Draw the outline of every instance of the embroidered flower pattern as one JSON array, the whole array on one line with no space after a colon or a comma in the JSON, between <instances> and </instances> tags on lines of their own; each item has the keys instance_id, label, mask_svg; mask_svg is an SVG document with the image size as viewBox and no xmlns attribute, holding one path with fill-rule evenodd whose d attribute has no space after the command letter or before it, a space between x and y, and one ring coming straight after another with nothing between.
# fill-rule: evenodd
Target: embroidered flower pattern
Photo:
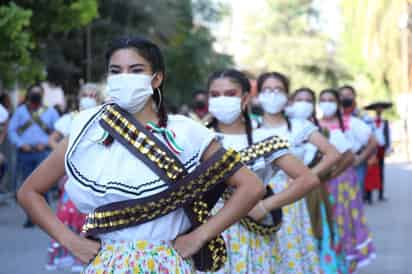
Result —
<instances>
[{"instance_id":1,"label":"embroidered flower pattern","mask_svg":"<svg viewBox=\"0 0 412 274\"><path fill-rule=\"evenodd\" d=\"M186 274L193 273L194 269L191 261L182 259L170 245L166 243L153 244L148 241L140 240L132 242L126 241L103 241L101 250L94 260L87 266L83 272L85 274L141 274L176 274L174 273Z\"/></svg>"}]
</instances>

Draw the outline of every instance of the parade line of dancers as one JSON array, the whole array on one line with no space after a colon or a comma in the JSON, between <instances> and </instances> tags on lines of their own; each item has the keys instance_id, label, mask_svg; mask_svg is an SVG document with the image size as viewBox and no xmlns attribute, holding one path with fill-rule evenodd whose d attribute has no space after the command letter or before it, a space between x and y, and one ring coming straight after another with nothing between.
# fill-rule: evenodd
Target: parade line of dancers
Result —
<instances>
[{"instance_id":1,"label":"parade line of dancers","mask_svg":"<svg viewBox=\"0 0 412 274\"><path fill-rule=\"evenodd\" d=\"M49 112L31 112L33 123L18 133L22 126L15 120L9 128L16 129L15 143L22 142L25 132L36 126L41 130L54 129L47 133L52 151L27 178L17 194L18 201L28 214L28 218L51 236L47 269L52 270L69 260L77 271L84 273L291 273L354 273L371 262L376 255L372 236L364 214L363 199L374 187L364 190L365 164L374 154L382 154L382 147L372 127L356 115L356 91L350 86L322 90L318 96L309 87L291 91L289 78L278 72L265 72L256 79L258 93L254 100L262 109L261 116L250 112L252 100L250 80L237 69L225 69L212 73L207 82L207 95L199 107L209 116L205 123L180 115L168 114L163 96L168 93L163 84L167 76L163 56L158 46L152 42L138 37L125 37L113 40L107 52L107 98L102 99L93 86L85 86L79 94L79 112L66 114L52 125ZM61 185L61 195L56 215L49 206L44 194L57 184ZM22 156L32 155L22 147ZM322 110L318 116L315 109Z\"/></svg>"}]
</instances>

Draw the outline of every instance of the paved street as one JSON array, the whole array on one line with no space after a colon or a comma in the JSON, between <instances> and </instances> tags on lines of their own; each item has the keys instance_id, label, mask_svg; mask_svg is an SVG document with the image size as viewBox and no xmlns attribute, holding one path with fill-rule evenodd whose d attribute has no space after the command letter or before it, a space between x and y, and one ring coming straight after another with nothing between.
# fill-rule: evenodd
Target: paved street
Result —
<instances>
[{"instance_id":1,"label":"paved street","mask_svg":"<svg viewBox=\"0 0 412 274\"><path fill-rule=\"evenodd\" d=\"M382 203L376 203L372 206L366 206L367 215L377 248L377 258L372 264L361 270L359 274L412 274L412 269L408 263L412 260L412 254L410 250L412 243L412 238L409 237L412 225L412 217L410 204L412 192L412 165L400 164L390 164L387 169L388 186L387 193L389 201ZM12 202L0 204L0 261L1 265L0 274L18 274L69 273L61 271L49 272L44 270L44 266L48 241L47 236L36 228L26 230L21 227L24 217L22 210Z\"/></svg>"}]
</instances>

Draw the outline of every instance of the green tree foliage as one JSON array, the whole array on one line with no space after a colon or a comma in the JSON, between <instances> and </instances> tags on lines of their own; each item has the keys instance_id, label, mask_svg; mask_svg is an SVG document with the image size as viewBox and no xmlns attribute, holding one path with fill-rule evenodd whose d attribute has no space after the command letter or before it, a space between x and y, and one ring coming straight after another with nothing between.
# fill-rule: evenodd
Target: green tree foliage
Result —
<instances>
[{"instance_id":1,"label":"green tree foliage","mask_svg":"<svg viewBox=\"0 0 412 274\"><path fill-rule=\"evenodd\" d=\"M399 26L401 15L405 10L403 1L379 0L346 0L342 2L342 7L344 22L344 31L342 34L342 45L339 54L340 59L345 63L354 79L353 83L357 88L362 96L359 96L365 100L378 99L382 99L390 97L401 91L402 87L401 33Z\"/></svg>"},{"instance_id":2,"label":"green tree foliage","mask_svg":"<svg viewBox=\"0 0 412 274\"><path fill-rule=\"evenodd\" d=\"M242 63L251 69L254 73L260 73L266 71L279 71L291 77L293 88L298 88L302 86L308 86L318 91L324 88L337 85L339 79L345 79L349 77L342 65L336 62L334 57L333 46L329 38L318 31L312 22L316 21L317 12L313 9L312 0L267 0L264 8L259 9L257 13L250 14L246 19L247 53L242 59Z\"/></svg>"},{"instance_id":3,"label":"green tree foliage","mask_svg":"<svg viewBox=\"0 0 412 274\"><path fill-rule=\"evenodd\" d=\"M206 21L219 20L221 15L221 7L208 0L198 0L193 2L189 0L154 0L150 1L100 0L98 8L98 17L83 28L68 28L64 31L50 33L44 40L41 56L48 68L49 76L56 82L63 85L66 92L75 93L80 79L91 81L103 81L106 73L106 67L105 52L110 41L115 37L126 35L137 35L146 37L160 45L166 58L167 71L166 80L166 94L169 100L176 104L191 100L191 94L195 88L203 87L205 80L212 70L232 64L231 58L227 55L217 54L213 49L214 39L208 28L200 24L195 24L195 15ZM87 42L90 47L89 56L87 52ZM86 78L88 69L90 73L90 79ZM87 40L87 30L91 34Z\"/></svg>"},{"instance_id":4,"label":"green tree foliage","mask_svg":"<svg viewBox=\"0 0 412 274\"><path fill-rule=\"evenodd\" d=\"M17 81L23 83L44 78L44 71L49 59L53 54L49 54L50 44L51 46L51 51L56 50L52 37L57 34L63 35L72 29L81 27L89 23L97 14L97 0L75 0L71 1L59 0L48 1L44 0L17 0L13 1L2 1L0 8L0 35L2 42L0 47L1 61L0 76L7 87ZM51 61L56 61L56 58L51 57Z\"/></svg>"},{"instance_id":5,"label":"green tree foliage","mask_svg":"<svg viewBox=\"0 0 412 274\"><path fill-rule=\"evenodd\" d=\"M30 51L34 46L30 32L25 31L27 27L30 23L30 19L32 15L31 11L22 9L13 3L8 5L0 6L0 41L2 41L0 44L0 79L5 86L10 86L13 82L14 79L21 77L22 66L28 66L32 62L31 58Z\"/></svg>"},{"instance_id":6,"label":"green tree foliage","mask_svg":"<svg viewBox=\"0 0 412 274\"><path fill-rule=\"evenodd\" d=\"M192 2L189 0L180 2L182 6L179 9L179 19L177 22L177 30L168 43L163 46L169 75L166 79L166 86L168 90L168 97L171 102L177 104L184 102L189 103L192 99L191 94L197 89L201 89L205 87L205 83L208 77L213 71L231 66L233 63L232 58L228 55L216 53L212 47L215 40L207 27L201 24L194 24L193 13L199 17L199 21L215 22L220 20L225 7L219 6L215 6L208 0L199 0Z\"/></svg>"}]
</instances>

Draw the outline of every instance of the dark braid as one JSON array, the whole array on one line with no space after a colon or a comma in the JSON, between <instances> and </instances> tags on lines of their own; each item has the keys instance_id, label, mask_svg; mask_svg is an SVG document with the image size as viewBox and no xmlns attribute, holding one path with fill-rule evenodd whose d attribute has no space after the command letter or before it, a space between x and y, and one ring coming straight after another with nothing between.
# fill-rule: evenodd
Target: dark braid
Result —
<instances>
[{"instance_id":1,"label":"dark braid","mask_svg":"<svg viewBox=\"0 0 412 274\"><path fill-rule=\"evenodd\" d=\"M211 85L214 80L221 78L228 78L232 81L241 86L242 93L250 93L251 87L249 80L244 73L234 69L225 69L227 70L217 71L210 75L207 85L209 91ZM245 131L247 136L248 144L251 145L253 144L253 135L252 133L253 129L252 124L249 113L248 108L244 109L246 110L242 110L245 124ZM214 128L218 131L218 122L215 117L209 125Z\"/></svg>"},{"instance_id":2,"label":"dark braid","mask_svg":"<svg viewBox=\"0 0 412 274\"><path fill-rule=\"evenodd\" d=\"M308 93L312 98L313 110L313 112L311 118L313 122L318 128L320 127L319 122L317 118L316 111L316 96L315 92L311 89L307 87L303 87L298 89L293 93L292 97L293 101L299 93L304 92Z\"/></svg>"},{"instance_id":3,"label":"dark braid","mask_svg":"<svg viewBox=\"0 0 412 274\"><path fill-rule=\"evenodd\" d=\"M155 90L154 93L152 97L157 107L157 113L159 121L158 124L161 128L162 127L166 128L167 126L168 117L167 112L165 105L163 93L161 89L159 87L156 92ZM159 103L160 100L160 105Z\"/></svg>"},{"instance_id":4,"label":"dark braid","mask_svg":"<svg viewBox=\"0 0 412 274\"><path fill-rule=\"evenodd\" d=\"M252 123L250 118L249 111L246 109L242 111L245 122L245 129L247 137L248 143L249 146L253 144L253 137L252 130L253 132Z\"/></svg>"},{"instance_id":5,"label":"dark braid","mask_svg":"<svg viewBox=\"0 0 412 274\"><path fill-rule=\"evenodd\" d=\"M113 40L106 54L106 61L108 65L110 60L110 59L114 52L121 49L128 49L128 48L136 50L140 56L142 56L151 66L153 73L162 73L165 79L166 73L164 59L162 54L158 46L152 42L144 38L138 37L122 37ZM167 127L168 117L164 101L163 91L164 83L164 78L158 89L154 91L154 93L152 97L158 109L157 113L159 121L158 125L161 127Z\"/></svg>"},{"instance_id":6,"label":"dark braid","mask_svg":"<svg viewBox=\"0 0 412 274\"><path fill-rule=\"evenodd\" d=\"M261 92L264 83L267 79L272 78L279 80L282 84L287 95L290 93L290 82L289 78L285 75L281 73L277 72L268 72L260 75L257 80L257 88L258 92ZM291 123L289 118L286 114L285 111L282 111L283 118L285 119L287 125L288 131L291 131Z\"/></svg>"},{"instance_id":7,"label":"dark braid","mask_svg":"<svg viewBox=\"0 0 412 274\"><path fill-rule=\"evenodd\" d=\"M218 120L214 117L213 117L210 122L206 125L207 127L213 129L217 132L219 131L218 126Z\"/></svg>"},{"instance_id":8,"label":"dark braid","mask_svg":"<svg viewBox=\"0 0 412 274\"><path fill-rule=\"evenodd\" d=\"M321 96L324 94L328 93L332 95L336 100L337 106L337 110L335 115L337 116L339 124L340 127L343 132L345 131L345 126L343 121L343 117L341 111L339 107L340 105L340 100L339 93L337 90L333 89L326 89L322 91L321 92L319 96Z\"/></svg>"}]
</instances>

